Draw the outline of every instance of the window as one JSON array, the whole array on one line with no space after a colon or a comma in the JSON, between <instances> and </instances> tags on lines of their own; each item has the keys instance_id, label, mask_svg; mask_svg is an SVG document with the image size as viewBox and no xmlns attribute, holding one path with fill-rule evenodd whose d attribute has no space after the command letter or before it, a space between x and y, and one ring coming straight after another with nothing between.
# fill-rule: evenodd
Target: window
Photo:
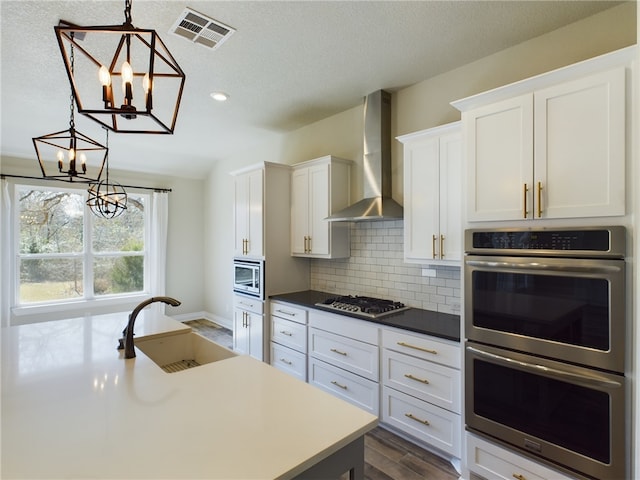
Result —
<instances>
[{"instance_id":1,"label":"window","mask_svg":"<svg viewBox=\"0 0 640 480\"><path fill-rule=\"evenodd\" d=\"M16 185L15 207L18 215L16 232L17 250L16 266L17 284L17 306L78 300L89 300L103 297L134 294L149 290L145 284L148 252L147 241L149 196L144 194L128 194L127 210L119 217L106 219L93 215L85 204L86 194L85 190L62 189Z\"/></svg>"}]
</instances>

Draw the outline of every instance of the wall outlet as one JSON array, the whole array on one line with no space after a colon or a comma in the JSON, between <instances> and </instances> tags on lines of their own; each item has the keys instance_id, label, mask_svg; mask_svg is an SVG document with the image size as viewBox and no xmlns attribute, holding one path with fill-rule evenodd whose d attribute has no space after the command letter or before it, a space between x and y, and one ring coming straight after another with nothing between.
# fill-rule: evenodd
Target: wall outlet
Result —
<instances>
[{"instance_id":1,"label":"wall outlet","mask_svg":"<svg viewBox=\"0 0 640 480\"><path fill-rule=\"evenodd\" d=\"M421 272L423 277L436 277L436 271L437 270L433 269L426 268L421 270L423 271Z\"/></svg>"}]
</instances>

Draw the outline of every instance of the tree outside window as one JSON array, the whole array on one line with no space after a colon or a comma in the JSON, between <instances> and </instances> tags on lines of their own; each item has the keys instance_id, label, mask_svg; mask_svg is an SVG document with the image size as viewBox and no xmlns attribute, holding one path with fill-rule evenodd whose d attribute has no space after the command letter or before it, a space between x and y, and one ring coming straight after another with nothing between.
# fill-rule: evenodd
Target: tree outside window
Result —
<instances>
[{"instance_id":1,"label":"tree outside window","mask_svg":"<svg viewBox=\"0 0 640 480\"><path fill-rule=\"evenodd\" d=\"M144 274L146 254L145 243L145 220L147 195L129 195L127 210L117 218L109 219L94 216L85 205L85 192L20 186L16 188L19 220L18 238L19 250L17 261L19 275L18 304L24 304L93 298L102 296L128 294L144 291Z\"/></svg>"}]
</instances>

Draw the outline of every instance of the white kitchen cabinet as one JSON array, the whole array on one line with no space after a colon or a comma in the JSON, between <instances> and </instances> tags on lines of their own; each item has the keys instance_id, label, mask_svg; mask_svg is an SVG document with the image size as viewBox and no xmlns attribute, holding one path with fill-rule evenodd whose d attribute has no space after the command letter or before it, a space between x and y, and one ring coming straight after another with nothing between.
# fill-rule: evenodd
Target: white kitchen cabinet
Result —
<instances>
[{"instance_id":1,"label":"white kitchen cabinet","mask_svg":"<svg viewBox=\"0 0 640 480\"><path fill-rule=\"evenodd\" d=\"M304 381L307 381L307 310L296 305L278 301L271 301L270 306L271 340L271 365Z\"/></svg>"},{"instance_id":2,"label":"white kitchen cabinet","mask_svg":"<svg viewBox=\"0 0 640 480\"><path fill-rule=\"evenodd\" d=\"M461 456L462 447L461 404L462 390L460 369L461 361L461 351L458 343L416 333L403 331L385 326L382 330L382 404L381 421L390 426L444 452L457 464Z\"/></svg>"},{"instance_id":3,"label":"white kitchen cabinet","mask_svg":"<svg viewBox=\"0 0 640 480\"><path fill-rule=\"evenodd\" d=\"M249 355L261 361L265 360L264 355L264 330L263 325L264 319L263 310L264 306L262 301L255 299L239 295L234 295L233 343L233 350L241 354Z\"/></svg>"},{"instance_id":4,"label":"white kitchen cabinet","mask_svg":"<svg viewBox=\"0 0 640 480\"><path fill-rule=\"evenodd\" d=\"M297 164L292 167L291 182L291 254L295 256L322 258L342 258L350 256L350 224L342 222L329 222L325 220L327 216L349 205L350 199L350 170L352 162L331 156L327 156Z\"/></svg>"},{"instance_id":5,"label":"white kitchen cabinet","mask_svg":"<svg viewBox=\"0 0 640 480\"><path fill-rule=\"evenodd\" d=\"M308 379L309 383L316 386L376 415L379 415L379 327L375 324L341 315L311 310L309 314L309 329L308 333L309 365Z\"/></svg>"},{"instance_id":6,"label":"white kitchen cabinet","mask_svg":"<svg viewBox=\"0 0 640 480\"><path fill-rule=\"evenodd\" d=\"M244 256L255 257L263 257L264 253L263 244L263 218L264 168L258 168L235 176L234 181L234 255L238 257Z\"/></svg>"},{"instance_id":7,"label":"white kitchen cabinet","mask_svg":"<svg viewBox=\"0 0 640 480\"><path fill-rule=\"evenodd\" d=\"M467 468L476 475L489 480L571 480L571 477L510 451L470 433L466 433Z\"/></svg>"},{"instance_id":8,"label":"white kitchen cabinet","mask_svg":"<svg viewBox=\"0 0 640 480\"><path fill-rule=\"evenodd\" d=\"M625 215L625 67L621 66L588 75L579 75L574 78L540 88L545 76L532 79L529 92L506 99L479 106L462 113L468 163L467 176L467 217L469 221L591 217ZM498 95L492 90L491 98Z\"/></svg>"},{"instance_id":9,"label":"white kitchen cabinet","mask_svg":"<svg viewBox=\"0 0 640 480\"><path fill-rule=\"evenodd\" d=\"M406 262L419 263L459 264L462 257L462 166L460 121L451 124L398 137L404 149L404 257Z\"/></svg>"}]
</instances>

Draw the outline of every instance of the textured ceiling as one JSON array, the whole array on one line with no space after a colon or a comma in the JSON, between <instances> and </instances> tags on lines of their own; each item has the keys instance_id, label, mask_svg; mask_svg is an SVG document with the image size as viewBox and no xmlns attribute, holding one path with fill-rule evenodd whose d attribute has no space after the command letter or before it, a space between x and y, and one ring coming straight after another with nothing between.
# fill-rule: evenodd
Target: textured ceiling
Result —
<instances>
[{"instance_id":1,"label":"textured ceiling","mask_svg":"<svg viewBox=\"0 0 640 480\"><path fill-rule=\"evenodd\" d=\"M185 91L174 135L110 135L112 167L198 178L207 172L212 162L283 132L290 131L361 104L365 95L380 88L394 91L527 40L616 5L609 1L400 1L380 2L358 1L133 1L132 16L134 26L155 29L187 75ZM69 89L53 30L60 19L85 26L122 24L124 1L1 1L1 138L3 155L36 158L30 138L68 128ZM238 30L220 48L212 51L167 33L186 5ZM79 131L101 140L105 135L91 120L76 118ZM231 94L227 103L215 103L208 95L216 89ZM127 151L126 159L117 152Z\"/></svg>"}]
</instances>

